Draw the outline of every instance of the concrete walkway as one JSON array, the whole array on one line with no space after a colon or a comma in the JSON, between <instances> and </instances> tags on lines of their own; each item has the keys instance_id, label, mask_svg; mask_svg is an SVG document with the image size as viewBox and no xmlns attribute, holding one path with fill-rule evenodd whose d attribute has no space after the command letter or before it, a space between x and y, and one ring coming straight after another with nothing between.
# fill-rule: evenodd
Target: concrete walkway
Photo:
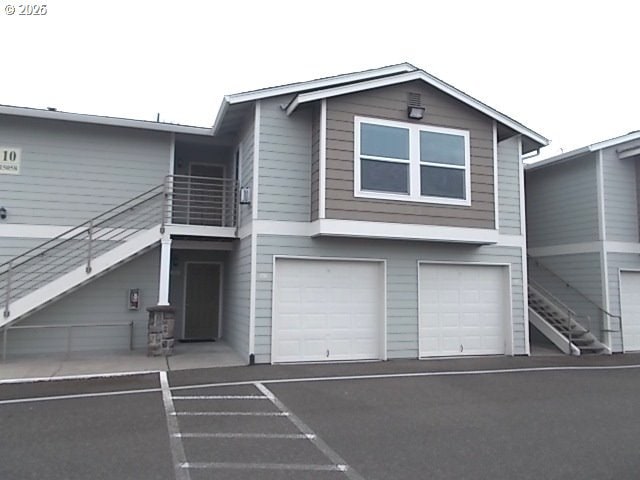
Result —
<instances>
[{"instance_id":1,"label":"concrete walkway","mask_svg":"<svg viewBox=\"0 0 640 480\"><path fill-rule=\"evenodd\" d=\"M4 362L0 362L0 380L25 379L45 379L81 375L105 375L132 372L167 371L247 365L247 362L225 343L217 342L177 344L173 355L169 357L148 357L145 350L98 353L93 352L34 356L9 356Z\"/></svg>"}]
</instances>

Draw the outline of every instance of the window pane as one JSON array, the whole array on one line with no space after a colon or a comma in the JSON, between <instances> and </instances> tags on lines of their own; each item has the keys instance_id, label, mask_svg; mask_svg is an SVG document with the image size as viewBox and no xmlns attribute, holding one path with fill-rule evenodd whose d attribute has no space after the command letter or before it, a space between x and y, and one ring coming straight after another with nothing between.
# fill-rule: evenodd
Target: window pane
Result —
<instances>
[{"instance_id":1,"label":"window pane","mask_svg":"<svg viewBox=\"0 0 640 480\"><path fill-rule=\"evenodd\" d=\"M361 123L361 136L360 140L361 144L361 155L367 155L403 159L409 159L409 131L408 129Z\"/></svg>"},{"instance_id":2,"label":"window pane","mask_svg":"<svg viewBox=\"0 0 640 480\"><path fill-rule=\"evenodd\" d=\"M461 136L430 132L424 131L420 131L420 157L421 161L446 164L455 165L465 165L465 150L464 148L465 138Z\"/></svg>"},{"instance_id":3,"label":"window pane","mask_svg":"<svg viewBox=\"0 0 640 480\"><path fill-rule=\"evenodd\" d=\"M435 167L421 166L421 195L463 199L465 198L465 171L457 169Z\"/></svg>"},{"instance_id":4,"label":"window pane","mask_svg":"<svg viewBox=\"0 0 640 480\"><path fill-rule=\"evenodd\" d=\"M409 183L408 179L409 175L409 165L407 164L361 159L361 189L366 190L407 194L409 193Z\"/></svg>"}]
</instances>

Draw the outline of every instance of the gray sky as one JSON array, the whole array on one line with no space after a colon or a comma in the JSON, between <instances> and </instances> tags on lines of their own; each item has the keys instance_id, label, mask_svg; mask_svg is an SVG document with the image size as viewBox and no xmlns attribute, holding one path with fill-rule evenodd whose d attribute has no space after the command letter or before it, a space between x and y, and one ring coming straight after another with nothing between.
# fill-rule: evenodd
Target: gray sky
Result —
<instances>
[{"instance_id":1,"label":"gray sky","mask_svg":"<svg viewBox=\"0 0 640 480\"><path fill-rule=\"evenodd\" d=\"M211 126L223 95L232 93L408 61L512 117L551 139L553 144L542 152L545 157L640 128L640 71L637 26L640 2L609 0L605 2L521 1L390 0L254 1L39 0L47 5L46 16L7 16L5 8L20 2L0 0L0 103L153 120L158 112L163 121L204 126Z\"/></svg>"}]
</instances>

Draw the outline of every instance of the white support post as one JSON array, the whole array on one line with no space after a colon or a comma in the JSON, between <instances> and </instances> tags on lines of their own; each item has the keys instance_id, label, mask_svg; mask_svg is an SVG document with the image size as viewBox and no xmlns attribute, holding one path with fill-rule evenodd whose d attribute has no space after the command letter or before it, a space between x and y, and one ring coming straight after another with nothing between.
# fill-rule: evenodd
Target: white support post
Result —
<instances>
[{"instance_id":1,"label":"white support post","mask_svg":"<svg viewBox=\"0 0 640 480\"><path fill-rule=\"evenodd\" d=\"M158 305L169 306L169 285L170 279L171 257L171 245L172 241L170 237L166 237L161 239L160 275L159 282Z\"/></svg>"}]
</instances>

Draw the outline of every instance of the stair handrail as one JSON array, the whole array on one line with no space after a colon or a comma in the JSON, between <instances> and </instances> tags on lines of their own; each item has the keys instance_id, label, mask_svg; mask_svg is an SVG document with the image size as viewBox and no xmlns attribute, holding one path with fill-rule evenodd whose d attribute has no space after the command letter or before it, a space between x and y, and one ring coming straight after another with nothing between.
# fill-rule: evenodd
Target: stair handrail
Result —
<instances>
[{"instance_id":1,"label":"stair handrail","mask_svg":"<svg viewBox=\"0 0 640 480\"><path fill-rule=\"evenodd\" d=\"M16 263L17 259L27 257L28 255L40 250L48 244L55 244L49 248L38 253L38 256L46 253L56 246L58 241L63 239L73 233L78 234L82 232L86 225L86 231L91 228L95 228L98 224L112 219L123 212L119 211L132 202L131 208L132 208L144 202L136 202L141 198L152 193L156 190L163 188L164 183L152 188L122 203L111 208L88 220L83 222L44 242L14 257L8 261L0 264L0 272L4 271L6 266L13 268L21 265L32 257L27 258L21 262ZM112 213L112 216L104 217ZM143 200L147 201L152 197Z\"/></svg>"},{"instance_id":2,"label":"stair handrail","mask_svg":"<svg viewBox=\"0 0 640 480\"><path fill-rule=\"evenodd\" d=\"M562 282L566 286L586 300L589 303L598 309L602 313L618 321L618 330L608 330L608 331L620 333L620 340L622 345L624 344L622 326L622 319L621 315L616 315L606 310L595 302L582 292L543 263L537 258L527 253L527 258L532 260L535 264L537 266L541 268ZM533 281L529 280L529 284Z\"/></svg>"},{"instance_id":3,"label":"stair handrail","mask_svg":"<svg viewBox=\"0 0 640 480\"><path fill-rule=\"evenodd\" d=\"M530 279L528 282L529 286L538 291L548 302L553 304L554 307L558 308L561 312L565 312L571 315L575 318L579 317L577 313L568 306L554 295L548 290L535 281Z\"/></svg>"}]
</instances>

